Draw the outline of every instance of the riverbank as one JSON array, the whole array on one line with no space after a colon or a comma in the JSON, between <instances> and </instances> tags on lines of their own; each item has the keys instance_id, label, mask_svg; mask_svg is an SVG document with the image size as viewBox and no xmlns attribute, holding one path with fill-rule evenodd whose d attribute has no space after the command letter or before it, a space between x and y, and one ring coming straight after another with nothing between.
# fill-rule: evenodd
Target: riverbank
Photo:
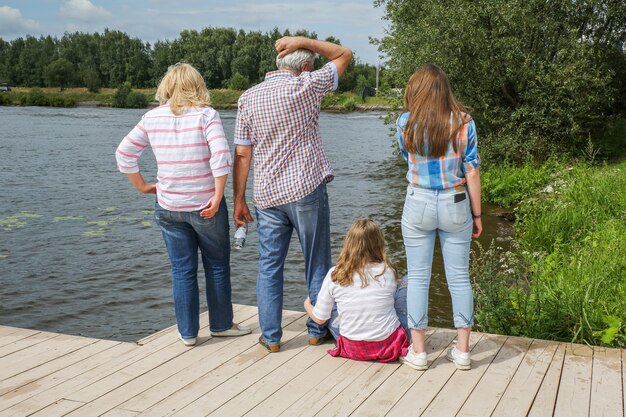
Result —
<instances>
[{"instance_id":1,"label":"riverbank","mask_svg":"<svg viewBox=\"0 0 626 417\"><path fill-rule=\"evenodd\" d=\"M506 252L495 245L479 248L474 255L472 265L476 299L476 316L479 330L486 332L618 347L626 347L626 287L624 283L626 267L626 252L624 244L626 227L626 161L597 167L586 163L565 164L552 161L542 166L514 168L506 167L493 168L482 175L485 200L503 205L515 205L515 235L512 249Z\"/></svg>"},{"instance_id":2,"label":"riverbank","mask_svg":"<svg viewBox=\"0 0 626 417\"><path fill-rule=\"evenodd\" d=\"M62 107L113 107L113 95L118 90L110 88L101 88L98 93L89 92L86 88L70 88L60 91L56 88L30 88L16 87L10 92L0 94L0 106L39 106ZM325 97L322 103L322 110L340 112L363 111L389 111L395 109L390 101L383 97L367 97L364 101L354 93L331 93ZM225 89L210 90L212 105L215 109L237 109L237 99L244 91ZM147 108L153 107L159 104L154 99L156 89L134 89L133 91L143 94L149 104Z\"/></svg>"}]
</instances>

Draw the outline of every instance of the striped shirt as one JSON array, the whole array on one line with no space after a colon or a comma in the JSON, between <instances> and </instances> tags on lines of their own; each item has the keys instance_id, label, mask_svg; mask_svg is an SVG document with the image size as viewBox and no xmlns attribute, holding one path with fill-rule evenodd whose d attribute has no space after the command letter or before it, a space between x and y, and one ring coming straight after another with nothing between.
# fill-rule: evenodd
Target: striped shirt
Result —
<instances>
[{"instance_id":1,"label":"striped shirt","mask_svg":"<svg viewBox=\"0 0 626 417\"><path fill-rule=\"evenodd\" d=\"M408 171L406 177L409 182L418 187L434 189L445 189L466 184L465 176L479 167L480 163L477 147L476 127L473 119L461 126L457 137L459 145L455 153L451 142L444 156L438 157L423 156L416 153L409 154L404 146L403 132L406 126L410 113L406 112L397 119L397 138L402 155L408 162Z\"/></svg>"},{"instance_id":2,"label":"striped shirt","mask_svg":"<svg viewBox=\"0 0 626 417\"><path fill-rule=\"evenodd\" d=\"M229 174L231 163L231 155L218 112L209 107L188 109L183 115L174 115L167 104L147 112L139 122L121 142L116 151L117 166L120 171L127 174L139 172L138 160L145 148L150 145L156 158L158 170L157 175L157 198L159 205L168 210L188 212L203 209L215 193L215 178Z\"/></svg>"},{"instance_id":3,"label":"striped shirt","mask_svg":"<svg viewBox=\"0 0 626 417\"><path fill-rule=\"evenodd\" d=\"M323 149L319 129L319 116L321 101L326 94L337 88L338 82L337 68L333 62L329 62L320 69L312 72L304 72L297 76L288 71L282 70L271 72L266 75L265 81L246 91L239 99L234 142L238 145L253 146L254 166L254 203L257 208L263 209L297 201L314 191L323 182L329 182L333 179L334 173Z\"/></svg>"}]
</instances>

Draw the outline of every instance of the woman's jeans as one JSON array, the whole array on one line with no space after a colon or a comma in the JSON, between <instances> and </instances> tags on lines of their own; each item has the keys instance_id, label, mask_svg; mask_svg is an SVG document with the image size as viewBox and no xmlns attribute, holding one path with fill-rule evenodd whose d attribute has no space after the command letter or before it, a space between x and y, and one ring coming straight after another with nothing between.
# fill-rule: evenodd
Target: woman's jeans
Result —
<instances>
[{"instance_id":1,"label":"woman's jeans","mask_svg":"<svg viewBox=\"0 0 626 417\"><path fill-rule=\"evenodd\" d=\"M407 321L407 275L404 275L398 284L396 292L394 296L394 306L396 314L410 341L411 337L410 332L408 328ZM336 340L340 335L340 320L336 303L332 310L330 319L328 321L328 329Z\"/></svg>"},{"instance_id":2,"label":"woman's jeans","mask_svg":"<svg viewBox=\"0 0 626 417\"><path fill-rule=\"evenodd\" d=\"M206 220L199 215L199 211L189 212L179 212L166 210L157 203L155 209L155 220L162 233L171 263L173 291L176 317L179 332L184 339L197 337L199 329L199 292L197 276L198 258L198 248L201 253L205 274L206 295L208 308L210 332L219 332L231 328L233 317L231 298L230 263L230 247L228 213L225 201L223 198L214 217Z\"/></svg>"},{"instance_id":3,"label":"woman's jeans","mask_svg":"<svg viewBox=\"0 0 626 417\"><path fill-rule=\"evenodd\" d=\"M473 221L470 209L469 197L464 187L458 187L442 190L420 188L409 185L402 216L402 231L407 258L408 280L407 309L409 327L424 331L428 325L428 299L434 247L436 234L439 234L448 286L452 300L454 327L459 328L472 327L474 315L472 290L469 278L469 256Z\"/></svg>"}]
</instances>

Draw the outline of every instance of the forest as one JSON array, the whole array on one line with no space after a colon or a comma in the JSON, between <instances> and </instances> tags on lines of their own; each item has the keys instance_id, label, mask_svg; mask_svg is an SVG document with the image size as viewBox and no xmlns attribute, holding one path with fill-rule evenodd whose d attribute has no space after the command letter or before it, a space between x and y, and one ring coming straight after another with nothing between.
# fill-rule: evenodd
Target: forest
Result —
<instances>
[{"instance_id":1,"label":"forest","mask_svg":"<svg viewBox=\"0 0 626 417\"><path fill-rule=\"evenodd\" d=\"M227 88L237 90L243 90L263 80L265 73L275 69L274 41L283 36L292 35L288 30L283 32L276 28L267 33L255 31L247 32L230 28L217 28L210 27L200 30L183 30L177 39L157 41L153 45L119 31L106 30L102 33L66 33L60 38L50 36L40 37L26 36L7 41L0 38L0 82L23 87L85 87L94 93L101 88L117 88L126 82L135 88L155 87L169 65L178 62L188 62L198 69L211 89ZM340 81L339 92L355 91L360 93L365 86L374 87L376 78L376 68L355 59ZM316 34L301 30L293 34L317 38ZM324 40L339 43L338 39L330 37ZM325 60L319 59L317 65L322 66Z\"/></svg>"}]
</instances>

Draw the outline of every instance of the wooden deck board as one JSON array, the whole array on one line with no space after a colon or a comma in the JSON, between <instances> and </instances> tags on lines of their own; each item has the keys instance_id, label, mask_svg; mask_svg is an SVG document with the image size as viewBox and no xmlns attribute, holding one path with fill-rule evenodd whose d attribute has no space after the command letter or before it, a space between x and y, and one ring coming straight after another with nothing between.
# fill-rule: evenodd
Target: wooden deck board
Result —
<instances>
[{"instance_id":1,"label":"wooden deck board","mask_svg":"<svg viewBox=\"0 0 626 417\"><path fill-rule=\"evenodd\" d=\"M258 345L259 329L255 306L234 306L236 320L253 326L252 334L238 338L210 338L206 314L201 317L202 329L197 347L187 348L177 339L175 326L164 329L134 343L117 342L0 326L0 416L94 416L119 417L188 415L242 416L379 416L410 415L433 416L625 416L626 352L622 350L476 333L471 333L472 370L459 372L444 356L456 333L447 329L430 329L426 343L430 367L425 371L416 371L406 365L362 362L332 357L325 352L334 345L308 346L304 313L285 311L283 345L279 353L271 354Z\"/></svg>"}]
</instances>

